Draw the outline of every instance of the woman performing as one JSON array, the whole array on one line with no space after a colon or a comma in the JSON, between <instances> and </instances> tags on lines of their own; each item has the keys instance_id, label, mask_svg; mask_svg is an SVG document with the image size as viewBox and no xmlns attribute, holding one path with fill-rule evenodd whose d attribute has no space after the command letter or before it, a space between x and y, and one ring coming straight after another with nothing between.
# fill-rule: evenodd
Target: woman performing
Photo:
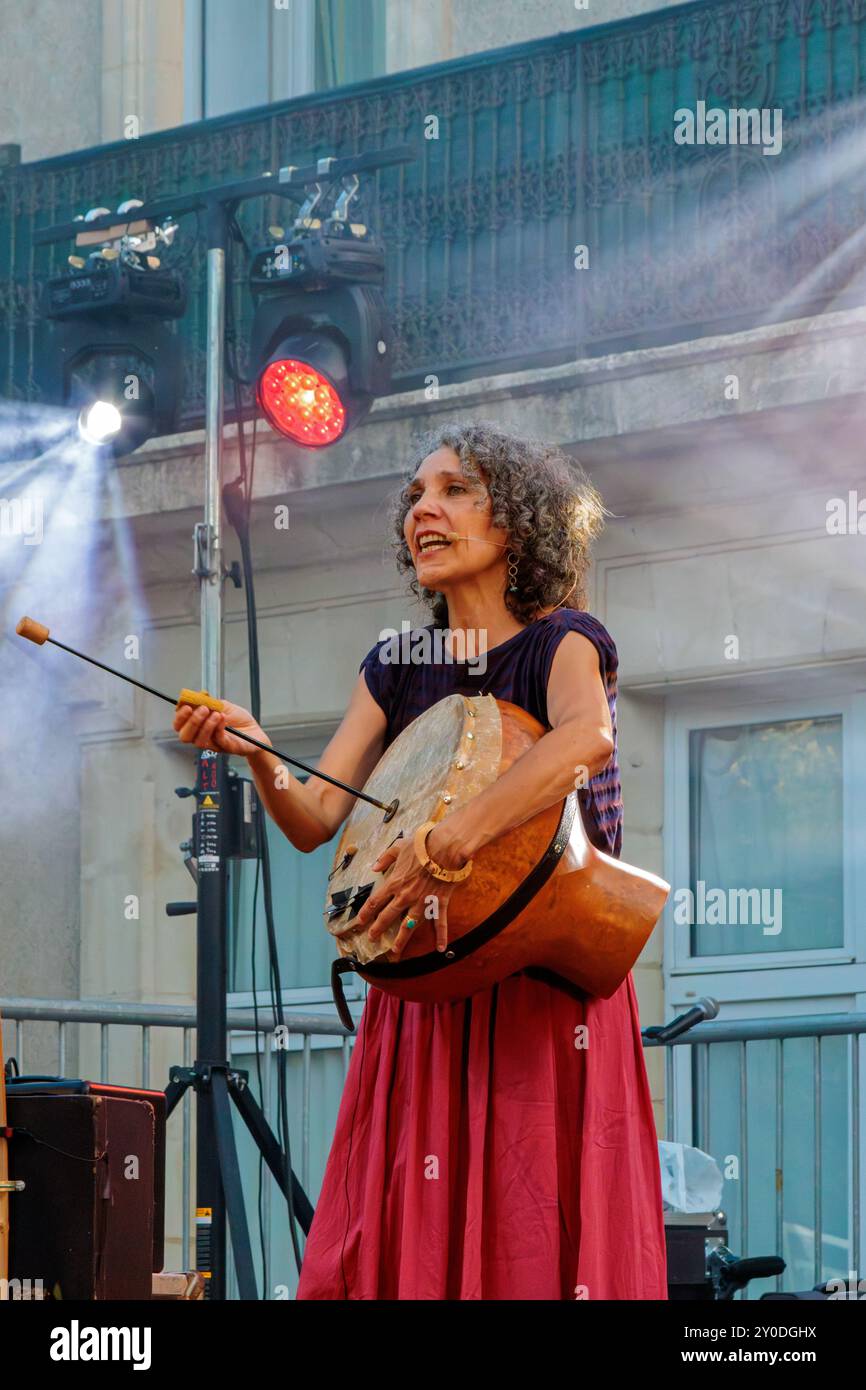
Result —
<instances>
[{"instance_id":1,"label":"woman performing","mask_svg":"<svg viewBox=\"0 0 866 1390\"><path fill-rule=\"evenodd\" d=\"M554 978L524 971L458 1004L411 1003L371 988L358 1032L298 1289L298 1299L467 1300L665 1299L666 1266L657 1142L631 975L609 999L590 997ZM321 758L320 770L361 787L389 743L416 717L450 693L488 694L523 707L548 731L496 781L433 827L425 846L435 869L460 869L489 842L564 798L577 786L586 835L608 855L621 855L622 813L616 744L617 653L612 638L583 607L590 543L603 524L602 501L580 469L551 448L480 425L443 428L419 449L395 508L397 562L445 635L438 662L395 662L393 643L379 642L364 658L345 718ZM266 735L246 711L230 703L222 713L182 706L174 723L182 742L246 757L267 810L295 847L308 852L333 838L354 804L350 795L319 780L290 780L275 754L256 751L224 731L226 722L266 742ZM374 936L402 922L394 951L399 954L430 901L437 902L436 947L446 949L450 885L423 868L409 837L383 854L374 867L385 875L358 915Z\"/></svg>"}]
</instances>

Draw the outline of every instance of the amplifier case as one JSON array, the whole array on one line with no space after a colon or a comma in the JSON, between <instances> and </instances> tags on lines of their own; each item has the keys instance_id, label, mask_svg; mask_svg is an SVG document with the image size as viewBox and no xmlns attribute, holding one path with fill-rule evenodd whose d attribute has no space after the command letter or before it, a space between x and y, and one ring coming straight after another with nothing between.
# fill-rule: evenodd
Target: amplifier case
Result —
<instances>
[{"instance_id":1,"label":"amplifier case","mask_svg":"<svg viewBox=\"0 0 866 1390\"><path fill-rule=\"evenodd\" d=\"M154 1246L157 1115L152 1103L115 1094L16 1094L14 1085L8 1091L8 1123L17 1131L10 1143L10 1176L25 1181L25 1188L10 1201L10 1278L42 1280L48 1295L68 1300L150 1300Z\"/></svg>"}]
</instances>

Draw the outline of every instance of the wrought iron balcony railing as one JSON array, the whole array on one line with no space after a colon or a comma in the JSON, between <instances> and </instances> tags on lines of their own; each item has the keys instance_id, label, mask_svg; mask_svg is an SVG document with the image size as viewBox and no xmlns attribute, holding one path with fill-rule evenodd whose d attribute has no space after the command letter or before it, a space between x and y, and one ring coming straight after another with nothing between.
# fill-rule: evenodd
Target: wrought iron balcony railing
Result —
<instances>
[{"instance_id":1,"label":"wrought iron balcony railing","mask_svg":"<svg viewBox=\"0 0 866 1390\"><path fill-rule=\"evenodd\" d=\"M364 190L360 214L387 242L389 299L395 330L396 389L606 352L696 337L863 302L858 262L864 221L861 137L866 40L866 0L701 0L692 4L455 61L15 168L0 173L0 394L33 397L40 282L63 263L64 247L34 249L33 229L129 197L155 198L326 156L408 141L418 145L414 164L380 173ZM185 417L190 424L201 415L204 385L203 254L188 226L191 305L179 331L187 338ZM763 143L712 141L706 114L752 109L776 123L782 147L774 154ZM244 228L253 241L286 209L261 205L243 209ZM240 255L233 266L240 343L250 307ZM694 144L676 142L675 111L695 112Z\"/></svg>"}]
</instances>

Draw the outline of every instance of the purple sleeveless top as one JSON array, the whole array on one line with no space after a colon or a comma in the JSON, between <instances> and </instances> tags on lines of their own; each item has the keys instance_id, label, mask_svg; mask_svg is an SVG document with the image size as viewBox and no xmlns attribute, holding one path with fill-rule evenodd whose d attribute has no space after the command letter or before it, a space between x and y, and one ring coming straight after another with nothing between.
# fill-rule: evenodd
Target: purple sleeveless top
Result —
<instances>
[{"instance_id":1,"label":"purple sleeveless top","mask_svg":"<svg viewBox=\"0 0 866 1390\"><path fill-rule=\"evenodd\" d=\"M383 710L388 722L385 747L415 718L444 697L454 693L469 695L489 694L519 706L548 728L547 685L555 653L566 632L578 632L590 640L598 652L601 676L607 692L615 749L607 766L579 791L579 802L588 837L596 847L618 858L621 854L623 813L616 741L617 654L615 644L603 625L587 612L561 608L531 624L489 651L479 661L459 662L442 659L442 649L433 644L434 625L398 637L381 639L369 652L361 666L370 693ZM425 642L424 660L411 660L412 644Z\"/></svg>"}]
</instances>

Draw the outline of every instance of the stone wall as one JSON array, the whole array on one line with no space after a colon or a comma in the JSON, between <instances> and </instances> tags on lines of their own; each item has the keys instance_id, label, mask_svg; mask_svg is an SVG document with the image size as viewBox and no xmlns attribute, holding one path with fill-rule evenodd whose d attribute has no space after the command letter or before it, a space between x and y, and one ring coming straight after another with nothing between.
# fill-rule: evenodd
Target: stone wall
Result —
<instances>
[{"instance_id":1,"label":"stone wall","mask_svg":"<svg viewBox=\"0 0 866 1390\"><path fill-rule=\"evenodd\" d=\"M597 25L603 25L636 15L672 8L683 0L518 0L506 5L499 0L438 0L434 3L408 3L404 0L388 0L387 31L387 56L389 73L560 33Z\"/></svg>"},{"instance_id":2,"label":"stone wall","mask_svg":"<svg viewBox=\"0 0 866 1390\"><path fill-rule=\"evenodd\" d=\"M3 54L3 84L0 93L0 143L19 143L22 161L32 161L130 137L133 128L140 136L183 123L183 0L29 0L25 5L13 0L0 0L0 48Z\"/></svg>"}]
</instances>

